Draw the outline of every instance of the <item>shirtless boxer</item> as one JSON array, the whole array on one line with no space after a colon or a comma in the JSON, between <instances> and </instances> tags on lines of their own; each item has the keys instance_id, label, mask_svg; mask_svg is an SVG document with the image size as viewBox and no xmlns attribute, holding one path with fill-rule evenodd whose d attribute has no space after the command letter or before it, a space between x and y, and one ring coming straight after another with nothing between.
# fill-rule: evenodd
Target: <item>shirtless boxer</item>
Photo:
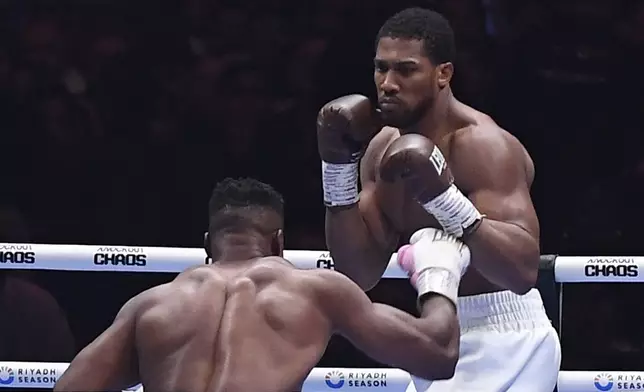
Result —
<instances>
[{"instance_id":1,"label":"shirtless boxer","mask_svg":"<svg viewBox=\"0 0 644 392\"><path fill-rule=\"evenodd\" d=\"M534 174L533 162L521 143L486 115L458 101L450 89L455 51L453 33L448 21L437 12L411 7L398 13L384 23L377 36L374 77L378 98L378 110L373 109L367 97L356 95L341 97L325 105L318 115L318 145L322 162L327 244L337 269L368 290L379 281L396 246L427 227L438 228L464 241L472 252L471 266L459 283L458 307L460 326L460 358L452 380L418 383L419 390L434 392L451 391L552 391L556 383L560 361L560 347L558 337L547 317L538 291L534 289L540 257L538 220L529 194Z\"/></svg>"},{"instance_id":2,"label":"shirtless boxer","mask_svg":"<svg viewBox=\"0 0 644 392\"><path fill-rule=\"evenodd\" d=\"M93 391L120 390L140 381L147 392L283 392L296 390L320 359L333 332L342 334L374 359L425 377L445 379L451 377L458 354L458 341L453 338L457 326L456 305L445 285L424 281L425 270L439 266L460 277L469 263L469 249L454 237L430 228L414 238L411 246L401 250L401 264L410 274L419 294L421 319L386 305L372 303L360 288L342 274L326 270L297 270L283 258L283 198L269 186L252 179L227 180L215 187L210 203L209 233L206 239L206 251L215 262L210 265L194 267L180 274L173 282L149 289L127 302L106 331L79 353L56 384L54 391Z\"/></svg>"}]
</instances>

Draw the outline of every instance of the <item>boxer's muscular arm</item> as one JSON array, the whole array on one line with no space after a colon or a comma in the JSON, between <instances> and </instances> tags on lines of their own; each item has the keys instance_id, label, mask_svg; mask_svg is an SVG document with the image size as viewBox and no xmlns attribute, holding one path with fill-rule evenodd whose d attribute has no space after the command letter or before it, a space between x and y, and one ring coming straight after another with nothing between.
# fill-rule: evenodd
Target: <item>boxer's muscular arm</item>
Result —
<instances>
[{"instance_id":1,"label":"boxer's muscular arm","mask_svg":"<svg viewBox=\"0 0 644 392\"><path fill-rule=\"evenodd\" d=\"M327 246L334 261L336 270L347 275L364 290L372 289L382 276L385 270L398 242L398 236L391 227L377 205L375 190L375 167L392 136L392 128L385 128L375 136L370 143L360 163L360 171L361 191L358 206L326 208L325 230Z\"/></svg>"},{"instance_id":2,"label":"boxer's muscular arm","mask_svg":"<svg viewBox=\"0 0 644 392\"><path fill-rule=\"evenodd\" d=\"M468 129L457 132L450 153L450 166L459 187L468 194L470 199L480 212L486 216L479 228L464 241L470 248L472 255L471 265L494 284L519 294L529 291L534 285L537 278L540 255L539 240L539 222L529 193L534 174L533 164L528 154L518 140L495 125L488 128Z\"/></svg>"},{"instance_id":3,"label":"boxer's muscular arm","mask_svg":"<svg viewBox=\"0 0 644 392\"><path fill-rule=\"evenodd\" d=\"M88 392L114 390L121 390L138 383L138 374L134 338L135 319L144 300L143 294L133 298L124 305L117 315L112 325L97 338L80 352L73 360L68 368L55 384L54 392L67 391L71 392L84 391Z\"/></svg>"},{"instance_id":4,"label":"boxer's muscular arm","mask_svg":"<svg viewBox=\"0 0 644 392\"><path fill-rule=\"evenodd\" d=\"M332 271L320 270L316 272L317 281L310 285L316 289L320 305L329 318L336 332L350 340L356 347L375 360L391 366L401 368L417 376L430 380L447 379L452 377L458 359L459 341L459 329L456 309L453 303L443 296L435 295L425 300L421 307L421 318L417 318L410 314L385 304L373 303L361 289L346 277Z\"/></svg>"}]
</instances>

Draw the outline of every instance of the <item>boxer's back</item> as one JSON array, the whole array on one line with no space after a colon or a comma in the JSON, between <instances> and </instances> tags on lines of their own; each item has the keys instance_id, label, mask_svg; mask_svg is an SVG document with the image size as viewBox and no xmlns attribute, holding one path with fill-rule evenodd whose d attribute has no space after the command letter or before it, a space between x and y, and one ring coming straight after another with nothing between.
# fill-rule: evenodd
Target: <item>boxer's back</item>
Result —
<instances>
[{"instance_id":1,"label":"boxer's back","mask_svg":"<svg viewBox=\"0 0 644 392\"><path fill-rule=\"evenodd\" d=\"M309 289L296 276L304 271L297 271L280 258L267 258L200 267L184 273L173 282L150 291L151 305L142 310L137 319L137 347L141 380L147 390L163 392L248 392L289 392L297 390L301 382L315 365L326 348L331 329L329 322L315 304Z\"/></svg>"}]
</instances>

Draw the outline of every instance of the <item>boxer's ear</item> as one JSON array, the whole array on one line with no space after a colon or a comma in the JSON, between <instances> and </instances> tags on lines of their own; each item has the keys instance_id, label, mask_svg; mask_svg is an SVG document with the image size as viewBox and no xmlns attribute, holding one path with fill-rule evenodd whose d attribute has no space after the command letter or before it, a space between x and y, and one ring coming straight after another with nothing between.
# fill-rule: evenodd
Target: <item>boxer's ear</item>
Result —
<instances>
[{"instance_id":1,"label":"boxer's ear","mask_svg":"<svg viewBox=\"0 0 644 392\"><path fill-rule=\"evenodd\" d=\"M204 234L204 248L208 259L212 259L211 247L210 242L209 234L210 233L206 232ZM206 264L210 264L210 261L209 263L207 259L206 261Z\"/></svg>"},{"instance_id":2,"label":"boxer's ear","mask_svg":"<svg viewBox=\"0 0 644 392\"><path fill-rule=\"evenodd\" d=\"M451 81L453 75L454 69L452 62L443 63L438 65L436 69L436 73L437 81L439 88L444 88L448 86Z\"/></svg>"},{"instance_id":3,"label":"boxer's ear","mask_svg":"<svg viewBox=\"0 0 644 392\"><path fill-rule=\"evenodd\" d=\"M274 234L272 239L271 248L273 255L276 256L283 257L284 245L284 236L283 231L282 229L278 229Z\"/></svg>"}]
</instances>

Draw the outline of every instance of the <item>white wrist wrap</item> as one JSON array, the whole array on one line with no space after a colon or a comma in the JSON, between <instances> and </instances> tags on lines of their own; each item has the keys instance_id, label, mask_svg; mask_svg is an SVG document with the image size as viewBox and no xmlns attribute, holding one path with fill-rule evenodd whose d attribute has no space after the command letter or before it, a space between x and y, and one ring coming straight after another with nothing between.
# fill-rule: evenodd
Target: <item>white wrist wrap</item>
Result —
<instances>
[{"instance_id":1,"label":"white wrist wrap","mask_svg":"<svg viewBox=\"0 0 644 392\"><path fill-rule=\"evenodd\" d=\"M322 161L322 177L324 202L326 206L331 207L350 205L358 202L359 198L358 184L359 174L359 161L349 163L335 164Z\"/></svg>"},{"instance_id":2,"label":"white wrist wrap","mask_svg":"<svg viewBox=\"0 0 644 392\"><path fill-rule=\"evenodd\" d=\"M482 217L480 213L468 198L463 195L456 185L452 184L447 190L428 202L422 205L425 210L433 215L446 232L459 238L463 236L464 231Z\"/></svg>"},{"instance_id":3,"label":"white wrist wrap","mask_svg":"<svg viewBox=\"0 0 644 392\"><path fill-rule=\"evenodd\" d=\"M455 304L457 304L458 291L460 282L460 277L455 276L452 272L441 268L428 268L419 273L416 284L419 298L428 293L436 293L444 296L449 299Z\"/></svg>"}]
</instances>

